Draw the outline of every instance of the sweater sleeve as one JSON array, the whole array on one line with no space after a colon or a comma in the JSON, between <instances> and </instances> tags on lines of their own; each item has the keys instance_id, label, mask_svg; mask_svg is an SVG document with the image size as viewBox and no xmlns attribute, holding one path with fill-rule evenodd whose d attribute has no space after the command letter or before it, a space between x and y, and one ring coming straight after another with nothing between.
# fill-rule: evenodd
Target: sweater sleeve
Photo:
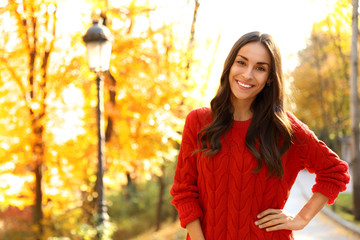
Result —
<instances>
[{"instance_id":1,"label":"sweater sleeve","mask_svg":"<svg viewBox=\"0 0 360 240\"><path fill-rule=\"evenodd\" d=\"M197 131L199 123L196 111L195 109L194 111L190 112L186 119L182 139L176 170L175 171L174 182L170 192L173 197L172 203L176 208L179 214L180 223L183 228L185 228L187 224L199 218L202 218L203 214L199 203L198 196L199 196L197 182L198 174L196 164L196 157L193 153L197 145Z\"/></svg>"},{"instance_id":2,"label":"sweater sleeve","mask_svg":"<svg viewBox=\"0 0 360 240\"><path fill-rule=\"evenodd\" d=\"M315 183L311 190L314 192L320 192L329 198L328 204L333 204L339 193L346 190L346 185L350 182L350 177L348 169L348 164L344 161L340 159L338 155L325 145L325 143L319 140L313 132L303 123L296 119L295 126L296 127L295 134L300 147L298 152L299 156L303 161L303 167L307 169L311 173L316 173Z\"/></svg>"}]
</instances>

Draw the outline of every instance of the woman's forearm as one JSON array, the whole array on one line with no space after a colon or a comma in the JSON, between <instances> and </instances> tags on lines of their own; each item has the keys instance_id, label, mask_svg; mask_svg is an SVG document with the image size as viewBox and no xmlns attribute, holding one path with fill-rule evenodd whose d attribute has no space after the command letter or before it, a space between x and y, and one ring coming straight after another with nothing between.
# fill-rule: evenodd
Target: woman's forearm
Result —
<instances>
[{"instance_id":1,"label":"woman's forearm","mask_svg":"<svg viewBox=\"0 0 360 240\"><path fill-rule=\"evenodd\" d=\"M199 219L194 220L196 221L190 222L190 223L186 225L187 232L189 233L191 239L194 240L205 240L204 234L203 234L200 221Z\"/></svg>"},{"instance_id":2,"label":"woman's forearm","mask_svg":"<svg viewBox=\"0 0 360 240\"><path fill-rule=\"evenodd\" d=\"M312 196L300 211L297 215L306 221L306 223L309 223L314 216L324 207L329 200L329 198L324 195L323 194L318 192L314 192L314 193Z\"/></svg>"}]
</instances>

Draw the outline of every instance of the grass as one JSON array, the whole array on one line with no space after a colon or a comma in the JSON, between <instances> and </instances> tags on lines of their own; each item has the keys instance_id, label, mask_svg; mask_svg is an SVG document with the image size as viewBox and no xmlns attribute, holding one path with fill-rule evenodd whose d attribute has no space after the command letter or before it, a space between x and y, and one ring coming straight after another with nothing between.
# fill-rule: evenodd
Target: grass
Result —
<instances>
[{"instance_id":1,"label":"grass","mask_svg":"<svg viewBox=\"0 0 360 240\"><path fill-rule=\"evenodd\" d=\"M353 209L353 198L352 193L340 193L334 205L328 207L330 208L336 213L344 219L355 224L360 227L360 221L358 221L354 220Z\"/></svg>"}]
</instances>

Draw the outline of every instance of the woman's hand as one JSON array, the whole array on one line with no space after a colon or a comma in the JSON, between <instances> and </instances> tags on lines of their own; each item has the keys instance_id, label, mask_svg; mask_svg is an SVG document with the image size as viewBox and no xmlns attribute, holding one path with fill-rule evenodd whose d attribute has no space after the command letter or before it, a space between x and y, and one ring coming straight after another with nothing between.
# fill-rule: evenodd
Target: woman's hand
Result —
<instances>
[{"instance_id":1,"label":"woman's hand","mask_svg":"<svg viewBox=\"0 0 360 240\"><path fill-rule=\"evenodd\" d=\"M308 223L308 221L300 216L301 215L296 215L295 217L288 214L284 211L280 209L268 209L258 214L258 219L255 223L259 228L264 229L267 231L288 230L302 230Z\"/></svg>"},{"instance_id":2,"label":"woman's hand","mask_svg":"<svg viewBox=\"0 0 360 240\"><path fill-rule=\"evenodd\" d=\"M280 209L268 209L258 214L258 219L255 223L258 227L267 231L286 230L302 230L311 220L324 206L329 200L329 198L321 193L315 191L312 196L300 211L295 217L289 215Z\"/></svg>"}]
</instances>

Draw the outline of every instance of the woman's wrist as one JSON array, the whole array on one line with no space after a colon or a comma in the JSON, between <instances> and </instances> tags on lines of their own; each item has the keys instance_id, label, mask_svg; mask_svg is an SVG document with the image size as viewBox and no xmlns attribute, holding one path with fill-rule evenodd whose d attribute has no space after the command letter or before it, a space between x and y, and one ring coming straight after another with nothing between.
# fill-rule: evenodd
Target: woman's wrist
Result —
<instances>
[{"instance_id":1,"label":"woman's wrist","mask_svg":"<svg viewBox=\"0 0 360 240\"><path fill-rule=\"evenodd\" d=\"M305 225L304 227L308 224L317 213L325 206L329 199L329 198L322 194L318 192L314 192L314 194L300 211L297 215L296 217L300 218L299 220L303 222Z\"/></svg>"},{"instance_id":2,"label":"woman's wrist","mask_svg":"<svg viewBox=\"0 0 360 240\"><path fill-rule=\"evenodd\" d=\"M196 221L190 222L190 223L186 225L187 232L188 232L192 240L205 240L205 238L202 231L201 224L199 219L194 220Z\"/></svg>"}]
</instances>

